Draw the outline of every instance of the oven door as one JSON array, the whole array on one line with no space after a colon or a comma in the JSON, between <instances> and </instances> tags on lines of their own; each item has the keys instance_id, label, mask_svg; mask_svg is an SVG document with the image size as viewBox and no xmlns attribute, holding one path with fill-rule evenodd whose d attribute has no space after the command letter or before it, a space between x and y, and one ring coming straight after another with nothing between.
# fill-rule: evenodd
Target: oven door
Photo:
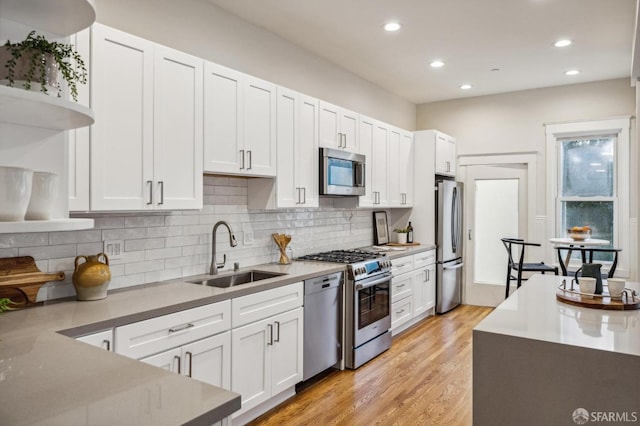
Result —
<instances>
[{"instance_id":1,"label":"oven door","mask_svg":"<svg viewBox=\"0 0 640 426\"><path fill-rule=\"evenodd\" d=\"M387 273L359 281L354 283L354 347L357 347L384 333L390 329L391 323L391 318L390 314L391 306L391 298L390 296L392 273Z\"/></svg>"}]
</instances>

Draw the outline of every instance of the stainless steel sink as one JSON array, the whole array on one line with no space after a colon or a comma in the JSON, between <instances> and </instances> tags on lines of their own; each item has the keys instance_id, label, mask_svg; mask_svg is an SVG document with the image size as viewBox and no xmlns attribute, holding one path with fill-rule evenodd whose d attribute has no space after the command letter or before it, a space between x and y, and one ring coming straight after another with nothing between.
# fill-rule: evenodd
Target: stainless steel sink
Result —
<instances>
[{"instance_id":1,"label":"stainless steel sink","mask_svg":"<svg viewBox=\"0 0 640 426\"><path fill-rule=\"evenodd\" d=\"M221 288L226 288L254 282L279 276L286 275L285 273L271 272L255 270L251 270L249 271L241 272L228 275L223 275L205 279L191 281L187 281L190 283Z\"/></svg>"}]
</instances>

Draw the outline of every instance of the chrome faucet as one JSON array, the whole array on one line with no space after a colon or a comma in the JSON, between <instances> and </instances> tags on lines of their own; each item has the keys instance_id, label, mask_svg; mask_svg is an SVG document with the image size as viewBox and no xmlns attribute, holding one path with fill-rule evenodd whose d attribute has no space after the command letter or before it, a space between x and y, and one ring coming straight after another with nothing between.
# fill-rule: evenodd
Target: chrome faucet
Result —
<instances>
[{"instance_id":1,"label":"chrome faucet","mask_svg":"<svg viewBox=\"0 0 640 426\"><path fill-rule=\"evenodd\" d=\"M218 264L216 258L216 233L217 229L220 225L224 225L228 229L229 235L229 242L231 247L236 247L237 243L236 239L233 233L232 229L228 223L224 221L218 221L214 226L212 232L212 259L210 269L210 275L218 275L218 269L224 268L226 261L226 254L224 255L222 263Z\"/></svg>"}]
</instances>

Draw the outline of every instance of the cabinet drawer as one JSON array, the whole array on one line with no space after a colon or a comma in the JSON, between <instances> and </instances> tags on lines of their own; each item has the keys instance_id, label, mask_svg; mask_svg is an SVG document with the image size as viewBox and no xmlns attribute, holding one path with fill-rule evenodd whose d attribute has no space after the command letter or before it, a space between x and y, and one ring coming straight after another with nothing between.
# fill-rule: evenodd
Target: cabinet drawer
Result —
<instances>
[{"instance_id":1,"label":"cabinet drawer","mask_svg":"<svg viewBox=\"0 0 640 426\"><path fill-rule=\"evenodd\" d=\"M391 319L391 328L393 329L407 322L412 318L413 308L413 302L412 298L406 298L392 304Z\"/></svg>"},{"instance_id":2,"label":"cabinet drawer","mask_svg":"<svg viewBox=\"0 0 640 426\"><path fill-rule=\"evenodd\" d=\"M411 295L412 293L412 274L410 273L392 277L392 303L396 302Z\"/></svg>"},{"instance_id":3,"label":"cabinet drawer","mask_svg":"<svg viewBox=\"0 0 640 426\"><path fill-rule=\"evenodd\" d=\"M231 329L231 301L223 301L134 323L115 328L115 345L117 353L133 358L138 359L216 334Z\"/></svg>"},{"instance_id":4,"label":"cabinet drawer","mask_svg":"<svg viewBox=\"0 0 640 426\"><path fill-rule=\"evenodd\" d=\"M404 257L393 259L391 260L392 266L392 271L393 277L413 270L413 256L404 256Z\"/></svg>"},{"instance_id":5,"label":"cabinet drawer","mask_svg":"<svg viewBox=\"0 0 640 426\"><path fill-rule=\"evenodd\" d=\"M436 255L435 250L430 250L425 252L424 252L413 255L413 261L414 269L418 269L431 264L434 264L436 260Z\"/></svg>"},{"instance_id":6,"label":"cabinet drawer","mask_svg":"<svg viewBox=\"0 0 640 426\"><path fill-rule=\"evenodd\" d=\"M251 323L265 318L294 309L303 305L303 281L273 289L260 292L237 298L232 300L232 327L236 327Z\"/></svg>"}]
</instances>

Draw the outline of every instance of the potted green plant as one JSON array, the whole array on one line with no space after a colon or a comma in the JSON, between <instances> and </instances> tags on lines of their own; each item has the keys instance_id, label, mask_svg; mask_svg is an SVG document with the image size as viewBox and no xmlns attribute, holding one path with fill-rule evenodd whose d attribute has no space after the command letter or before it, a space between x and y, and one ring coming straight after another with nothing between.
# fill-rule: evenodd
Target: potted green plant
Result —
<instances>
[{"instance_id":1,"label":"potted green plant","mask_svg":"<svg viewBox=\"0 0 640 426\"><path fill-rule=\"evenodd\" d=\"M60 73L68 85L71 97L77 102L77 83L86 84L87 72L84 62L79 54L72 45L47 40L44 36L36 35L35 31L31 31L25 40L15 43L5 42L4 49L0 49L0 64L4 64L4 70L0 70L0 80L8 80L8 86L13 86L19 81L26 90L31 90L33 85L38 85L41 92L48 93L48 87L54 88L60 98L62 94L62 85L57 81Z\"/></svg>"},{"instance_id":2,"label":"potted green plant","mask_svg":"<svg viewBox=\"0 0 640 426\"><path fill-rule=\"evenodd\" d=\"M399 244L406 244L407 242L407 235L410 229L406 228L399 228L394 230L397 234L397 239Z\"/></svg>"}]
</instances>

